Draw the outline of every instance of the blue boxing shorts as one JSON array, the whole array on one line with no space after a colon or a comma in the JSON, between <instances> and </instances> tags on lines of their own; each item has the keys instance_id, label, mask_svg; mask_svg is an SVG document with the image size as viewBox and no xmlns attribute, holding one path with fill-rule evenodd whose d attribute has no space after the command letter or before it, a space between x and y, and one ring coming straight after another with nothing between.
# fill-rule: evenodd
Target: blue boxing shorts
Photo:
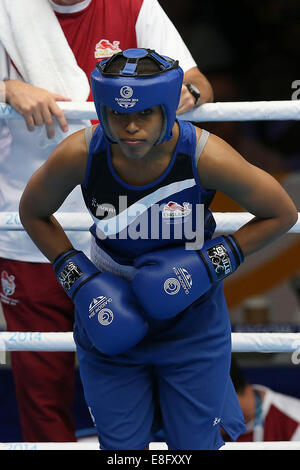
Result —
<instances>
[{"instance_id":1,"label":"blue boxing shorts","mask_svg":"<svg viewBox=\"0 0 300 470\"><path fill-rule=\"evenodd\" d=\"M144 339L136 346L125 353L115 356L104 355L94 348L81 324L78 313L75 319L74 337L76 344L80 373L86 401L96 426L101 450L138 450L146 448L153 439L153 433L159 413L166 442L170 450L218 450L224 443L220 430L221 425L233 440L245 430L243 416L230 377L231 345L231 330L222 282L211 289L191 306L173 318L161 321L149 319L150 328ZM227 411L224 423L222 418L225 405Z\"/></svg>"}]
</instances>

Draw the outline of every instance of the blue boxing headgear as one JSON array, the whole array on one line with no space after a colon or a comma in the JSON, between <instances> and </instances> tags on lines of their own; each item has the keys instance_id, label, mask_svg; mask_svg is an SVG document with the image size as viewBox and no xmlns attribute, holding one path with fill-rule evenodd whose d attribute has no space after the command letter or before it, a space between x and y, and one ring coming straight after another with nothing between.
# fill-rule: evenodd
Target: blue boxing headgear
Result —
<instances>
[{"instance_id":1,"label":"blue boxing headgear","mask_svg":"<svg viewBox=\"0 0 300 470\"><path fill-rule=\"evenodd\" d=\"M128 49L98 63L91 75L91 87L96 110L106 138L112 143L116 142L111 134L106 115L106 107L121 113L136 113L160 104L163 111L163 124L161 134L156 144L170 140L172 136L172 131L176 116L176 111L179 103L183 78L183 72L176 60L160 55L153 50L138 48ZM150 59L158 66L156 72L150 73L137 72L139 63L144 58ZM109 65L121 56L125 59L125 64L118 73L111 73Z\"/></svg>"}]
</instances>

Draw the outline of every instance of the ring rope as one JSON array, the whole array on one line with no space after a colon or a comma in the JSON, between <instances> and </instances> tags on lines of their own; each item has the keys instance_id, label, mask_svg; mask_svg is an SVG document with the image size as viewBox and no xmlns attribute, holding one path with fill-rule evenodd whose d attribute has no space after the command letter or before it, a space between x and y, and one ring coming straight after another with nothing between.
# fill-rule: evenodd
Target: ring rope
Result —
<instances>
[{"instance_id":1,"label":"ring rope","mask_svg":"<svg viewBox=\"0 0 300 470\"><path fill-rule=\"evenodd\" d=\"M63 442L9 442L7 443L0 443L0 450L54 450L100 450L98 443ZM271 441L267 442L228 442L219 449L222 450L285 450L300 450L300 442L294 441L276 441L274 442ZM150 443L150 451L155 450L165 450L167 448L165 443L153 442L155 443Z\"/></svg>"},{"instance_id":2,"label":"ring rope","mask_svg":"<svg viewBox=\"0 0 300 470\"><path fill-rule=\"evenodd\" d=\"M0 334L0 351L76 351L76 346L73 337L73 332L16 332L2 331ZM293 352L297 354L296 360L300 361L300 333L240 333L236 332L231 334L232 344L232 352L259 352L263 353L288 352Z\"/></svg>"},{"instance_id":3,"label":"ring rope","mask_svg":"<svg viewBox=\"0 0 300 470\"><path fill-rule=\"evenodd\" d=\"M238 230L242 226L250 221L254 216L253 214L246 212L214 212L213 215L216 222L216 233L227 233ZM54 215L57 220L62 226L65 231L88 231L93 221L88 212L69 213L63 212L56 212ZM19 231L24 230L20 220L18 212L0 212L0 230L15 231ZM300 233L300 211L298 214L298 220L292 228L286 233Z\"/></svg>"},{"instance_id":4,"label":"ring rope","mask_svg":"<svg viewBox=\"0 0 300 470\"><path fill-rule=\"evenodd\" d=\"M197 122L240 121L267 120L300 120L300 100L283 100L281 101L264 101L242 102L228 102L206 103L190 112L179 116L180 119ZM67 119L72 120L90 120L97 119L94 103L90 102L81 103L79 102L56 102L64 113ZM0 103L0 119L16 119L23 117L6 103Z\"/></svg>"}]
</instances>

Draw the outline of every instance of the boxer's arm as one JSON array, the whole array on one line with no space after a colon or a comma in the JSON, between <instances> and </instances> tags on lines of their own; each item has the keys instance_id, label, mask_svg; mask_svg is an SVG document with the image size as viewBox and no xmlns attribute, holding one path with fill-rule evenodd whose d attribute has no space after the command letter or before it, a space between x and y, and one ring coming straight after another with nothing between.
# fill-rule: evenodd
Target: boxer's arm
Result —
<instances>
[{"instance_id":1,"label":"boxer's arm","mask_svg":"<svg viewBox=\"0 0 300 470\"><path fill-rule=\"evenodd\" d=\"M76 186L84 181L85 172L88 155L84 135L84 130L80 130L65 139L50 155L48 159L31 177L22 195L19 208L20 214L20 218L24 228L37 246L46 257L52 262L59 255L65 251L73 248L64 231L53 215L60 207L68 195Z\"/></svg>"},{"instance_id":2,"label":"boxer's arm","mask_svg":"<svg viewBox=\"0 0 300 470\"><path fill-rule=\"evenodd\" d=\"M247 162L243 157L228 144L217 136L211 134L198 163L198 173L202 186L207 189L215 189L221 191L235 201L246 210L256 217L233 234L240 246L245 256L249 255L264 247L288 231L296 222L298 218L297 210L293 202L285 190L271 175Z\"/></svg>"}]
</instances>

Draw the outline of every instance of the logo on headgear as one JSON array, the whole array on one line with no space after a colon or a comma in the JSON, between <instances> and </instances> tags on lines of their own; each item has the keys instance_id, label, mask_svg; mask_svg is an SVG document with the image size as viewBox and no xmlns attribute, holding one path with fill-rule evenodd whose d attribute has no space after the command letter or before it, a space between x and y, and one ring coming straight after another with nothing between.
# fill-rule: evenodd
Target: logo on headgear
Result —
<instances>
[{"instance_id":1,"label":"logo on headgear","mask_svg":"<svg viewBox=\"0 0 300 470\"><path fill-rule=\"evenodd\" d=\"M133 89L129 86L123 86L120 90L120 95L124 98L131 98L133 94Z\"/></svg>"},{"instance_id":2,"label":"logo on headgear","mask_svg":"<svg viewBox=\"0 0 300 470\"><path fill-rule=\"evenodd\" d=\"M129 86L125 85L120 88L120 96L123 98L117 98L116 96L115 100L120 107L126 108L130 108L134 106L135 106L139 99L135 98L130 98L132 97L134 93L133 89Z\"/></svg>"},{"instance_id":3,"label":"logo on headgear","mask_svg":"<svg viewBox=\"0 0 300 470\"><path fill-rule=\"evenodd\" d=\"M109 309L107 308L103 308L98 314L98 320L101 325L106 326L112 323L112 322L114 318L113 312Z\"/></svg>"},{"instance_id":4,"label":"logo on headgear","mask_svg":"<svg viewBox=\"0 0 300 470\"><path fill-rule=\"evenodd\" d=\"M179 281L175 278L168 278L164 283L164 291L169 295L174 295L178 293L180 289L180 285Z\"/></svg>"}]
</instances>

